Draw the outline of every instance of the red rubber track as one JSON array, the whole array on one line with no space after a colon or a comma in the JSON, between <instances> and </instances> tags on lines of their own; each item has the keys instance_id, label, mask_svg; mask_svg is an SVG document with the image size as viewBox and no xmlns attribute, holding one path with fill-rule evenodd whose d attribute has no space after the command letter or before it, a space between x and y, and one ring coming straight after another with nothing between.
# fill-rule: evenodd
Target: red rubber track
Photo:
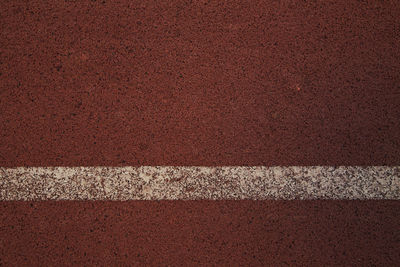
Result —
<instances>
[{"instance_id":1,"label":"red rubber track","mask_svg":"<svg viewBox=\"0 0 400 267\"><path fill-rule=\"evenodd\" d=\"M396 1L364 1L250 1L246 3L215 1L196 1L192 3L177 1L91 1L83 2L61 1L0 1L1 36L0 47L0 166L187 165L397 165L400 161L400 40L399 27L400 7Z\"/></svg>"},{"instance_id":2,"label":"red rubber track","mask_svg":"<svg viewBox=\"0 0 400 267\"><path fill-rule=\"evenodd\" d=\"M6 266L11 263L18 266L62 266L66 265L91 266L133 266L309 266L395 266L400 260L399 232L400 202L395 201L196 201L135 201L129 202L0 202L1 237L0 250L0 262Z\"/></svg>"},{"instance_id":3,"label":"red rubber track","mask_svg":"<svg viewBox=\"0 0 400 267\"><path fill-rule=\"evenodd\" d=\"M36 166L205 165L398 165L400 161L400 7L396 1L249 1L245 3L216 1L164 1L46 1L0 1L0 167ZM134 263L138 265L294 265L364 265L392 266L399 262L399 201L329 201L279 202L263 201L207 202L134 202L0 202L0 265L120 265Z\"/></svg>"}]
</instances>

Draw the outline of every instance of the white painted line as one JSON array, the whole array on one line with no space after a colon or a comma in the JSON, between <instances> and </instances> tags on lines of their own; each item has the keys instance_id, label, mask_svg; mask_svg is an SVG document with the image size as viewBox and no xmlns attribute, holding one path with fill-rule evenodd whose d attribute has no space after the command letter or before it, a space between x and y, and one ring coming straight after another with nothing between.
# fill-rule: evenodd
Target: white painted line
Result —
<instances>
[{"instance_id":1,"label":"white painted line","mask_svg":"<svg viewBox=\"0 0 400 267\"><path fill-rule=\"evenodd\" d=\"M153 200L240 199L252 199L256 200L273 199L400 199L400 167L374 166L361 167L357 166L312 166L266 167L262 166L246 167L242 166L220 167L183 167L161 166L144 166L140 167L34 167L0 168L0 200Z\"/></svg>"}]
</instances>

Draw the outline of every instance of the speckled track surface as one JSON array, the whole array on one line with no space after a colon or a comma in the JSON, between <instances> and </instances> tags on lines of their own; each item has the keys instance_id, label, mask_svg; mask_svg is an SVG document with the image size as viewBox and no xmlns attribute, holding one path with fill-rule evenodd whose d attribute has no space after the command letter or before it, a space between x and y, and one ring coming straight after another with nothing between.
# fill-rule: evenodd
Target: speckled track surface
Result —
<instances>
[{"instance_id":1,"label":"speckled track surface","mask_svg":"<svg viewBox=\"0 0 400 267\"><path fill-rule=\"evenodd\" d=\"M1 237L0 242L1 261L2 265L33 266L111 266L300 266L395 266L400 260L399 231L400 203L392 201L193 201L157 201L101 202L0 202Z\"/></svg>"},{"instance_id":2,"label":"speckled track surface","mask_svg":"<svg viewBox=\"0 0 400 267\"><path fill-rule=\"evenodd\" d=\"M400 8L396 1L284 1L195 1L191 2L175 1L51 1L47 3L39 1L0 1L1 39L0 166L48 166L175 165L183 166L270 165L397 165L400 161L400 89L400 41L399 26Z\"/></svg>"},{"instance_id":3,"label":"speckled track surface","mask_svg":"<svg viewBox=\"0 0 400 267\"><path fill-rule=\"evenodd\" d=\"M400 166L400 6L394 1L226 1L40 1L0 1L0 167L101 166ZM399 262L400 201L207 201L58 202L28 202L4 201L0 203L0 265L10 266L61 265L172 265L319 266L323 265L392 266Z\"/></svg>"}]
</instances>

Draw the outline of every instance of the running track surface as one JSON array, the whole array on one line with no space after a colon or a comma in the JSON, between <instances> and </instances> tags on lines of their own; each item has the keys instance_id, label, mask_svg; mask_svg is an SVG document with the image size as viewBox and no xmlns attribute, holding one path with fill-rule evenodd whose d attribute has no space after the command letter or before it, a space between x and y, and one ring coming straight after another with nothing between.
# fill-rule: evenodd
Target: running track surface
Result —
<instances>
[{"instance_id":1,"label":"running track surface","mask_svg":"<svg viewBox=\"0 0 400 267\"><path fill-rule=\"evenodd\" d=\"M169 2L147 1L53 1L49 3L38 1L0 1L0 166L6 168L20 167L73 166L341 166L400 165L400 8L396 1L251 1L247 3L215 1ZM108 265L112 264L161 265L358 265L390 266L400 262L400 204L398 200L338 201L212 201L196 201L62 202L52 201L34 202L4 201L0 203L0 265Z\"/></svg>"}]
</instances>

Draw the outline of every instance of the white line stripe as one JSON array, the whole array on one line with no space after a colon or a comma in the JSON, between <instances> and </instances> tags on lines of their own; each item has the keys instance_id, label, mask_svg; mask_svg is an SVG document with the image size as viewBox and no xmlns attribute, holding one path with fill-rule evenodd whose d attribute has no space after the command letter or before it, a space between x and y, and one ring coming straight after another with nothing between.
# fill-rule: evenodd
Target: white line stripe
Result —
<instances>
[{"instance_id":1,"label":"white line stripe","mask_svg":"<svg viewBox=\"0 0 400 267\"><path fill-rule=\"evenodd\" d=\"M225 167L199 167L143 166L141 167L34 167L0 168L0 200L158 200L225 199L253 199L257 200L270 199L400 199L400 167L372 166L364 167L352 166L348 167L316 166L302 167L298 166L282 167L266 167L262 166L246 167L239 166Z\"/></svg>"}]
</instances>

